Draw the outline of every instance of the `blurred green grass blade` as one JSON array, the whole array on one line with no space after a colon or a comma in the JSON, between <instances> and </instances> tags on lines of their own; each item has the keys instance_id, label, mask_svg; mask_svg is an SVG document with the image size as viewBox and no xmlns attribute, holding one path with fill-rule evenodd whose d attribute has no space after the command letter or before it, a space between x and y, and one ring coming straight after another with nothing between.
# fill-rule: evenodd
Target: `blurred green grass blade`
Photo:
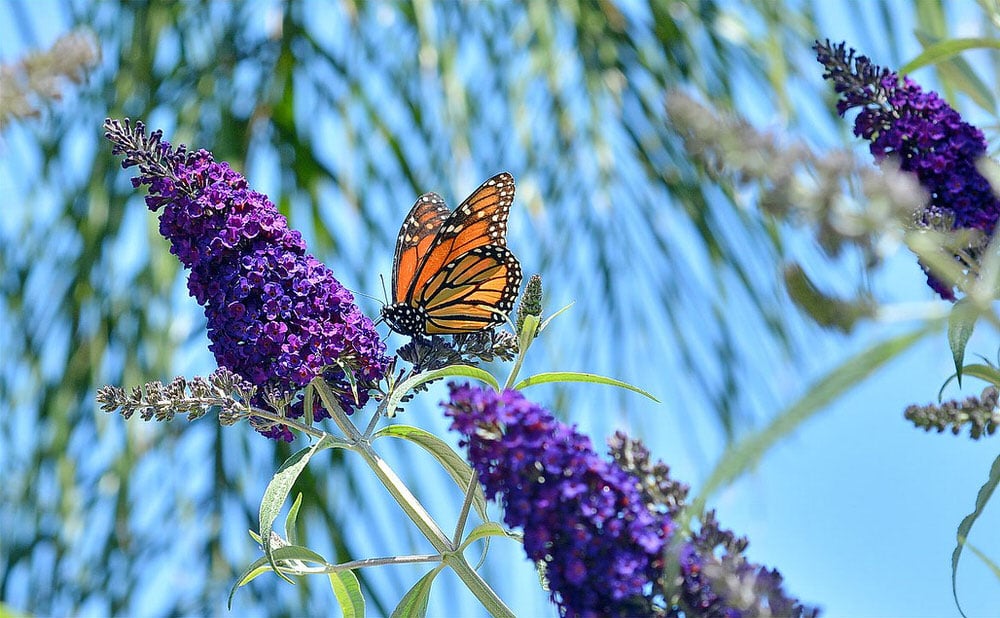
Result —
<instances>
[{"instance_id":1,"label":"blurred green grass blade","mask_svg":"<svg viewBox=\"0 0 1000 618\"><path fill-rule=\"evenodd\" d=\"M951 576L953 597L957 608L961 614L965 616L960 604L957 592L957 568L964 547L972 527L979 517L1000 481L1000 455L998 455L991 467L988 479L980 489L976 498L974 510L961 521L957 529L957 545L953 551L951 563Z\"/></svg>"},{"instance_id":2,"label":"blurred green grass blade","mask_svg":"<svg viewBox=\"0 0 1000 618\"><path fill-rule=\"evenodd\" d=\"M971 543L966 542L966 545L970 551L974 553L987 567L992 572L1000 583L1000 564L997 563Z\"/></svg>"},{"instance_id":3,"label":"blurred green grass blade","mask_svg":"<svg viewBox=\"0 0 1000 618\"><path fill-rule=\"evenodd\" d=\"M714 469L688 511L692 515L701 514L708 500L715 492L733 482L760 460L767 451L802 424L852 388L859 384L886 363L895 358L938 327L936 323L930 323L914 331L879 343L872 346L844 362L811 387L804 396L780 414L765 428L745 438L727 450Z\"/></svg>"},{"instance_id":4,"label":"blurred green grass blade","mask_svg":"<svg viewBox=\"0 0 1000 618\"><path fill-rule=\"evenodd\" d=\"M932 65L951 58L967 50L980 48L989 49L1000 49L1000 40L989 38L960 38L945 40L929 45L915 58L901 67L898 72L902 74L908 74L922 67Z\"/></svg>"},{"instance_id":5,"label":"blurred green grass blade","mask_svg":"<svg viewBox=\"0 0 1000 618\"><path fill-rule=\"evenodd\" d=\"M992 91L975 72L966 59L957 55L967 47L961 47L962 41L989 41L985 39L942 39L926 32L918 30L915 34L925 47L925 51L897 72L903 75L928 64L936 64L945 92L945 99L953 99L955 88L964 93L984 110L993 113L996 108L996 101ZM1000 42L992 41L990 45L973 44L969 48L986 47L996 47Z\"/></svg>"}]
</instances>

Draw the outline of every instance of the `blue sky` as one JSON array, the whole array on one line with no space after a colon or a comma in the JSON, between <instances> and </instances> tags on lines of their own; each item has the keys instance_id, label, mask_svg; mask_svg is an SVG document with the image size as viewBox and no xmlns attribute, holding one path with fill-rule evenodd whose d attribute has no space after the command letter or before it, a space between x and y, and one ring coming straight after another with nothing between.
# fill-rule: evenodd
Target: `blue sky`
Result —
<instances>
[{"instance_id":1,"label":"blue sky","mask_svg":"<svg viewBox=\"0 0 1000 618\"><path fill-rule=\"evenodd\" d=\"M818 416L771 452L754 472L720 493L713 502L722 523L750 539L750 558L782 571L791 593L822 607L826 616L957 616L951 594L950 559L958 523L968 512L998 450L996 438L975 443L963 437L922 433L902 420L902 410L910 403L930 403L953 368L943 332L926 340ZM635 381L661 397L663 406L632 400L628 416L592 406L572 417L598 444L623 421L643 433L656 456L667 461L675 476L697 486L725 448L712 421L675 404L678 396L634 376L617 376ZM874 342L916 326L916 321L888 319L867 325L847 339L833 335L815 338L815 347L798 368L775 366L769 386L780 398L776 411L805 392L801 374L818 379L824 372ZM931 298L912 256L902 248L873 277L872 288L885 292L901 314L934 315L945 307ZM507 560L524 563L517 548L494 543L490 568L506 597L525 614L555 612L546 604L530 564L507 570ZM996 616L1000 610L1000 585L981 562L967 551L958 576L960 598L968 616ZM29 216L23 171L32 169L32 161L16 161L27 132L10 131L0 143L0 185L13 188L13 220ZM822 36L858 45L872 38L854 30L851 12L866 9L863 2L829 2L821 11ZM974 529L971 541L994 560L1000 560L1000 506L995 499ZM42 47L66 30L56 4L25 5ZM8 13L0 22L0 58L7 62L27 49ZM981 327L969 342L969 352L996 356L998 332ZM911 25L898 28L907 60L920 50ZM960 394L954 387L945 392L948 398L977 393L982 387L971 379ZM863 51L885 65L893 59L888 49L867 48ZM441 418L429 415L421 420L424 427L445 434ZM546 369L587 370L586 360L569 359L569 366ZM959 1L957 11L975 18L975 3ZM777 123L764 109L747 109L749 115ZM372 509L372 518L390 517L391 505ZM190 323L197 327L197 308L188 304L178 315L195 316ZM393 551L374 539L370 547L377 556ZM805 136L812 142L833 146L831 136ZM431 498L436 490L432 481L416 481ZM445 613L449 600L436 597L434 608ZM793 231L791 242L809 243L807 236ZM623 273L622 286L642 286ZM265 191L268 177L250 178ZM377 258L387 274L390 254ZM692 428L704 438L693 443L687 429ZM824 104L818 100L801 102L803 109ZM511 235L526 226L513 221ZM552 392L538 390L540 401ZM424 395L432 403L440 393Z\"/></svg>"}]
</instances>

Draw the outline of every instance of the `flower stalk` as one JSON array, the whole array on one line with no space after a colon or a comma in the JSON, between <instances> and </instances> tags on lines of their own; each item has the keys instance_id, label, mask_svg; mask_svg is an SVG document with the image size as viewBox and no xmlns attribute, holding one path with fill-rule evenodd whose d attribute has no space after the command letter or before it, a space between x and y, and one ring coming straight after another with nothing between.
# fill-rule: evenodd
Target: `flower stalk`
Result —
<instances>
[{"instance_id":1,"label":"flower stalk","mask_svg":"<svg viewBox=\"0 0 1000 618\"><path fill-rule=\"evenodd\" d=\"M407 516L440 554L443 562L449 566L491 614L498 618L514 618L514 614L496 593L469 564L459 550L459 545L447 536L425 508L388 464L375 450L369 438L360 432L336 401L331 390L321 381L316 381L318 394L330 411L332 420L345 435L350 443L349 448L361 457Z\"/></svg>"}]
</instances>

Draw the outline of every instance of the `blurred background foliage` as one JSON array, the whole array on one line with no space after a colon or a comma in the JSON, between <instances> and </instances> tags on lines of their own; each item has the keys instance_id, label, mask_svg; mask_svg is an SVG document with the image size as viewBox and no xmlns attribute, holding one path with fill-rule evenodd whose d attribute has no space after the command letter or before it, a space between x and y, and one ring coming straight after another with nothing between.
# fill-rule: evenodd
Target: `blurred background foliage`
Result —
<instances>
[{"instance_id":1,"label":"blurred background foliage","mask_svg":"<svg viewBox=\"0 0 1000 618\"><path fill-rule=\"evenodd\" d=\"M172 142L210 149L270 196L346 286L379 299L399 224L417 194L438 190L453 207L487 176L509 169L519 184L508 241L528 273L543 273L549 311L576 302L538 343L528 371L563 369L609 373L660 395L689 447L682 456L704 475L713 446L731 440L774 409L774 392L809 372L826 339L796 313L782 286L782 263L819 254L808 242L786 244L783 223L758 215L734 189L713 185L688 159L664 109L666 91L676 88L762 123L779 123L835 141L848 130L827 111L798 116L794 101L831 97L808 48L820 33L817 2L761 0L749 2L682 1L342 2L126 2L3 3L0 13L16 32L18 49L45 48L55 33L86 27L103 57L89 79L33 120L7 120L3 129L4 179L21 199L5 209L0 250L3 368L0 372L1 527L0 594L12 607L40 615L206 615L222 613L229 585L257 551L244 531L256 527L257 499L289 447L265 441L245 426L224 431L209 422L149 426L102 414L94 403L95 388L211 371L201 310L186 294L184 276L100 131L105 116L142 119ZM417 540L399 528L383 495L371 495L352 467L337 459L311 466L302 482L304 541L336 560L394 553ZM641 436L661 421L631 396L590 389L548 391L548 400L600 442L610 426L625 423ZM901 10L931 33L949 31L943 2L917 1L854 4L859 39L851 43L882 59L899 60L895 24ZM237 610L259 615L328 614L333 604L328 591L307 582L292 588L265 576L237 594ZM401 568L376 577L362 574L373 611L385 614L420 572ZM851 295L867 290L860 260L841 259L834 291ZM442 429L432 396L419 399L406 422ZM441 593L447 609L478 612L474 599ZM414 483L434 505L433 473L419 472ZM398 452L397 463L416 472L429 463ZM549 611L540 590L521 612ZM358 296L372 316L379 301Z\"/></svg>"}]
</instances>

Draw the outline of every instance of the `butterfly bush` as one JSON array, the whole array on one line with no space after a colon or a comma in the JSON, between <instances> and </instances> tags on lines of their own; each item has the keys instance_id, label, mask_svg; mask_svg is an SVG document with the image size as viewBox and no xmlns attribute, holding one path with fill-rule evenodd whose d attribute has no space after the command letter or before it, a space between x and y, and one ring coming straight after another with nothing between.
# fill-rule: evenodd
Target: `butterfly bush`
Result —
<instances>
[{"instance_id":1,"label":"butterfly bush","mask_svg":"<svg viewBox=\"0 0 1000 618\"><path fill-rule=\"evenodd\" d=\"M451 428L462 434L461 443L489 498L501 497L506 525L524 530L524 550L530 559L542 565L552 599L566 616L725 616L734 618L759 615L816 616L818 611L804 607L781 591L781 575L745 561L741 554L747 543L719 530L711 513L697 534L680 540L674 520L679 514L688 488L669 479L666 465L648 466L648 450L618 434L611 440L615 461L607 461L595 452L589 439L513 389L498 393L490 389L450 383L450 399L442 405L452 420ZM668 556L673 556L678 568L676 583L664 584ZM719 546L728 549L721 559L715 555Z\"/></svg>"},{"instance_id":2,"label":"butterfly bush","mask_svg":"<svg viewBox=\"0 0 1000 618\"><path fill-rule=\"evenodd\" d=\"M987 180L977 168L977 163L986 153L986 142L982 132L967 122L934 91L925 91L911 79L875 65L865 56L856 56L853 49L847 51L844 44L832 45L827 41L814 46L819 62L825 67L824 78L831 80L839 97L836 110L843 117L849 109L861 108L854 124L854 134L871 142L870 151L878 163L892 157L903 171L912 172L931 196L930 201L918 214L916 223L919 228L942 231L973 230L981 232L979 240L964 251L973 262L981 255L996 229L1000 213L1000 203ZM953 285L936 277L925 264L920 264L927 274L929 286L944 299L956 300Z\"/></svg>"},{"instance_id":3,"label":"butterfly bush","mask_svg":"<svg viewBox=\"0 0 1000 618\"><path fill-rule=\"evenodd\" d=\"M286 219L266 196L249 188L247 180L224 162L216 162L208 150L189 152L182 146L174 150L158 130L146 138L144 126L108 120L105 126L115 154L124 155L123 168L138 166L140 174L131 180L134 187L148 185L147 208L160 214L159 232L171 242L170 250L189 271L188 290L206 312L210 347L220 367L226 367L258 388L255 404L264 405L268 394L287 397L321 374L339 394L339 402L349 412L367 403L369 386L385 376L390 360L370 318L362 314L349 291L338 282L331 270L308 253L300 232L290 229ZM259 432L272 438L291 441L293 435L285 425L255 423ZM301 400L290 405L285 413L293 419L303 416ZM315 420L327 418L330 412L316 407Z\"/></svg>"}]
</instances>

